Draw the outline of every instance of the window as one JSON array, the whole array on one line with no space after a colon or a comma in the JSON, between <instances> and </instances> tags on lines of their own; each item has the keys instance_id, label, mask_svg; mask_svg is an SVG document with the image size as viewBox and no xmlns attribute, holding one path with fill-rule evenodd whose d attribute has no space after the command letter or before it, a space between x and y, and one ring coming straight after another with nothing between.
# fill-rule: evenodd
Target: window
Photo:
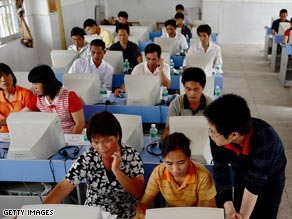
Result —
<instances>
[{"instance_id":1,"label":"window","mask_svg":"<svg viewBox=\"0 0 292 219\"><path fill-rule=\"evenodd\" d=\"M17 16L15 1L16 0L0 0L0 44L2 44L6 42L20 37L21 36L20 31L20 27L19 20Z\"/></svg>"}]
</instances>

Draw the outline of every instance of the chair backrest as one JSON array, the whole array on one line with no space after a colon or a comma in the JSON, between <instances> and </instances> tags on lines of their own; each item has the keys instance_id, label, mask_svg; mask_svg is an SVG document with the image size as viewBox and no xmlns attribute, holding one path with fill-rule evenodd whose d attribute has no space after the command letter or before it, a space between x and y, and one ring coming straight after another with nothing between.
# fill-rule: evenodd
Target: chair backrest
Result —
<instances>
[{"instance_id":1,"label":"chair backrest","mask_svg":"<svg viewBox=\"0 0 292 219\"><path fill-rule=\"evenodd\" d=\"M161 37L162 33L163 32L159 32L153 31L154 32L149 32L149 40L154 41L154 38L157 37Z\"/></svg>"},{"instance_id":2,"label":"chair backrest","mask_svg":"<svg viewBox=\"0 0 292 219\"><path fill-rule=\"evenodd\" d=\"M118 73L123 73L123 63L124 61L123 56L123 52L121 51L115 51L107 50L105 54L103 59L111 65L114 69L114 73L120 74Z\"/></svg>"},{"instance_id":3,"label":"chair backrest","mask_svg":"<svg viewBox=\"0 0 292 219\"><path fill-rule=\"evenodd\" d=\"M52 67L54 71L54 72L63 73L68 73L69 69L74 61L74 60L78 58L79 56L78 52L73 50L52 50L50 53L51 58L52 62Z\"/></svg>"},{"instance_id":4,"label":"chair backrest","mask_svg":"<svg viewBox=\"0 0 292 219\"><path fill-rule=\"evenodd\" d=\"M167 52L171 54L169 55L175 55L175 50L177 42L178 41L174 38L162 37L155 37L154 39L154 43L158 44L161 48L161 49L163 52Z\"/></svg>"},{"instance_id":5,"label":"chair backrest","mask_svg":"<svg viewBox=\"0 0 292 219\"><path fill-rule=\"evenodd\" d=\"M139 48L141 52L145 50L145 47L149 44L153 42L149 40L147 41L139 41Z\"/></svg>"}]
</instances>

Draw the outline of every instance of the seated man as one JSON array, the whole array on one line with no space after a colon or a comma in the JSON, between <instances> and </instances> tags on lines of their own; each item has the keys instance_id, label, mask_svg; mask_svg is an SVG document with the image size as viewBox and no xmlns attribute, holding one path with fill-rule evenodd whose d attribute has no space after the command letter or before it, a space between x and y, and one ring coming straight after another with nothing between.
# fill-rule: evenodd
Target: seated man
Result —
<instances>
[{"instance_id":1,"label":"seated man","mask_svg":"<svg viewBox=\"0 0 292 219\"><path fill-rule=\"evenodd\" d=\"M127 59L128 59L130 65L130 69L132 69L138 64L142 62L142 58L141 53L138 46L134 43L128 40L130 32L129 27L127 24L123 24L121 23L116 26L116 32L118 36L119 40L119 41L112 45L109 49L110 50L118 51L122 51L124 60Z\"/></svg>"},{"instance_id":2,"label":"seated man","mask_svg":"<svg viewBox=\"0 0 292 219\"><path fill-rule=\"evenodd\" d=\"M137 65L133 70L131 74L134 75L152 75L156 77L159 77L161 81L161 85L166 87L169 88L171 83L170 79L170 68L168 64L164 63L164 61L161 57L161 49L159 45L153 43L146 45L145 51L145 55L146 61L143 62ZM120 88L115 90L114 95L117 96L121 93L125 92L125 85L123 84Z\"/></svg>"},{"instance_id":3,"label":"seated man","mask_svg":"<svg viewBox=\"0 0 292 219\"><path fill-rule=\"evenodd\" d=\"M90 56L86 58L80 58L74 61L70 69L69 68L69 73L97 73L100 75L101 85L109 90L111 90L112 86L112 79L114 71L112 66L110 64L103 60L104 55L106 52L105 48L105 44L102 40L98 39L96 39L92 41L91 40L90 49L91 56Z\"/></svg>"},{"instance_id":4,"label":"seated man","mask_svg":"<svg viewBox=\"0 0 292 219\"><path fill-rule=\"evenodd\" d=\"M218 66L222 67L223 63L222 59L221 50L220 46L219 46L211 41L211 32L212 32L211 28L208 24L204 24L197 27L197 35L199 36L200 42L190 45L190 47L188 51L188 53L196 53L209 54L212 56L213 62L213 67ZM183 63L184 69L186 68L186 63L185 59Z\"/></svg>"},{"instance_id":5,"label":"seated man","mask_svg":"<svg viewBox=\"0 0 292 219\"><path fill-rule=\"evenodd\" d=\"M184 12L184 6L181 4L177 4L175 9L176 11L176 13L180 13L184 14L185 25L188 26L190 26L192 29L193 25L191 21L186 15Z\"/></svg>"},{"instance_id":6,"label":"seated man","mask_svg":"<svg viewBox=\"0 0 292 219\"><path fill-rule=\"evenodd\" d=\"M78 27L73 27L71 31L71 37L73 44L68 47L68 50L73 50L79 52L79 57L85 58L90 55L90 47L88 43L84 40L84 37L86 34L84 30Z\"/></svg>"},{"instance_id":7,"label":"seated man","mask_svg":"<svg viewBox=\"0 0 292 219\"><path fill-rule=\"evenodd\" d=\"M160 37L174 38L177 40L177 44L175 48L174 53L178 55L182 52L184 51L186 52L188 48L188 46L187 41L184 35L180 33L176 32L176 21L174 20L168 20L164 23L166 30L167 33L162 34L162 36Z\"/></svg>"},{"instance_id":8,"label":"seated man","mask_svg":"<svg viewBox=\"0 0 292 219\"><path fill-rule=\"evenodd\" d=\"M285 31L283 39L283 44L287 44L289 42L290 34L290 33L292 29L292 17L290 20L290 25L291 27Z\"/></svg>"},{"instance_id":9,"label":"seated man","mask_svg":"<svg viewBox=\"0 0 292 219\"><path fill-rule=\"evenodd\" d=\"M175 15L175 19L177 26L177 27L181 28L181 33L187 38L192 38L192 34L190 28L185 25L184 22L184 14L182 13L178 13Z\"/></svg>"},{"instance_id":10,"label":"seated man","mask_svg":"<svg viewBox=\"0 0 292 219\"><path fill-rule=\"evenodd\" d=\"M132 26L132 24L128 22L128 13L125 11L120 11L118 14L118 23L117 21L116 25L121 24L119 23L125 24L129 26Z\"/></svg>"},{"instance_id":11,"label":"seated man","mask_svg":"<svg viewBox=\"0 0 292 219\"><path fill-rule=\"evenodd\" d=\"M182 207L186 206L195 207L216 207L215 199L216 191L212 177L209 171L201 164L191 160L190 140L182 133L175 132L164 139L161 150L162 152L163 163L155 167L149 179L145 192L136 209L136 215L135 219L144 219L146 210L151 204L158 193L161 192L169 207Z\"/></svg>"},{"instance_id":12,"label":"seated man","mask_svg":"<svg viewBox=\"0 0 292 219\"><path fill-rule=\"evenodd\" d=\"M272 26L272 34L277 34L279 29L280 22L288 22L290 21L286 19L288 15L288 11L285 9L281 9L279 13L279 17L281 18L278 19L273 21Z\"/></svg>"},{"instance_id":13,"label":"seated man","mask_svg":"<svg viewBox=\"0 0 292 219\"><path fill-rule=\"evenodd\" d=\"M84 22L83 26L86 32L92 35L96 35L101 36L102 39L105 43L105 47L108 49L114 42L114 38L112 34L108 31L100 28L97 24L93 19L88 19Z\"/></svg>"},{"instance_id":14,"label":"seated man","mask_svg":"<svg viewBox=\"0 0 292 219\"><path fill-rule=\"evenodd\" d=\"M185 94L177 96L170 104L167 117L165 129L163 134L161 137L162 141L169 133L169 118L172 116L178 116L203 115L203 111L208 104L212 102L211 98L203 94L203 91L206 84L206 76L203 70L199 68L187 68L183 73L181 80L185 90Z\"/></svg>"}]
</instances>

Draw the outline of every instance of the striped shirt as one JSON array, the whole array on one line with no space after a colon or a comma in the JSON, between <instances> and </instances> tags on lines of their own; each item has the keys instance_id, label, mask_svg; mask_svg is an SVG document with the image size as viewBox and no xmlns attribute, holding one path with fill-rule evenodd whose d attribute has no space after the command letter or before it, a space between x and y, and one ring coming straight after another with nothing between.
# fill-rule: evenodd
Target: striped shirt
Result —
<instances>
[{"instance_id":1,"label":"striped shirt","mask_svg":"<svg viewBox=\"0 0 292 219\"><path fill-rule=\"evenodd\" d=\"M189 166L186 178L182 185L178 185L175 181L171 173L167 169L164 164L161 164L154 169L151 175L146 188L145 193L150 196L156 196L160 191L163 196L168 204L169 207L188 206L197 206L199 200L210 200L215 197L216 193L215 186L211 175L207 169L201 164L192 161Z\"/></svg>"}]
</instances>

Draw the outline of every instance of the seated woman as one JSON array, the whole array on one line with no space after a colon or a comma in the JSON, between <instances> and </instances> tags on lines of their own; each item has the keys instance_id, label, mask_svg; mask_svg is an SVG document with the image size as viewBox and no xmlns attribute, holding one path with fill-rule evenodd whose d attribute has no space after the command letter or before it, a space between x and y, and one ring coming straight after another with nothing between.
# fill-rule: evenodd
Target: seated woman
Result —
<instances>
[{"instance_id":1,"label":"seated woman","mask_svg":"<svg viewBox=\"0 0 292 219\"><path fill-rule=\"evenodd\" d=\"M31 83L37 95L32 98L29 102L27 106L21 111L36 111L57 113L59 115L62 127L65 133L78 134L82 133L83 127L85 126L85 122L83 108L81 101L77 95L74 91L70 91L63 87L62 88L62 83L57 80L53 71L49 66L45 65L41 65L34 68L29 72L28 79Z\"/></svg>"},{"instance_id":2,"label":"seated woman","mask_svg":"<svg viewBox=\"0 0 292 219\"><path fill-rule=\"evenodd\" d=\"M31 90L16 85L17 81L17 80L13 72L9 66L3 63L0 63L0 132L9 132L6 122L6 119L11 112L17 112L21 110L22 108L26 107L29 101L33 96L33 94Z\"/></svg>"},{"instance_id":3,"label":"seated woman","mask_svg":"<svg viewBox=\"0 0 292 219\"><path fill-rule=\"evenodd\" d=\"M192 161L191 160L190 140L182 133L174 133L169 135L164 139L161 150L164 163L161 164L154 169L149 179L145 192L136 209L136 219L144 219L146 210L151 204L158 193L161 192L169 207L189 206L208 207L216 207L215 197L216 195L216 189L211 175L207 169L202 164Z\"/></svg>"},{"instance_id":4,"label":"seated woman","mask_svg":"<svg viewBox=\"0 0 292 219\"><path fill-rule=\"evenodd\" d=\"M144 190L144 173L142 161L137 151L131 147L121 143L122 131L119 121L109 112L105 111L100 113L95 114L90 120L87 127L87 137L91 143L92 147L86 151L75 161L65 177L50 193L44 201L43 204L54 203L60 203L85 177L87 185L87 189L85 205L100 206L112 214L117 214L119 218L132 218L135 214L135 208L139 199L142 195Z\"/></svg>"}]
</instances>

